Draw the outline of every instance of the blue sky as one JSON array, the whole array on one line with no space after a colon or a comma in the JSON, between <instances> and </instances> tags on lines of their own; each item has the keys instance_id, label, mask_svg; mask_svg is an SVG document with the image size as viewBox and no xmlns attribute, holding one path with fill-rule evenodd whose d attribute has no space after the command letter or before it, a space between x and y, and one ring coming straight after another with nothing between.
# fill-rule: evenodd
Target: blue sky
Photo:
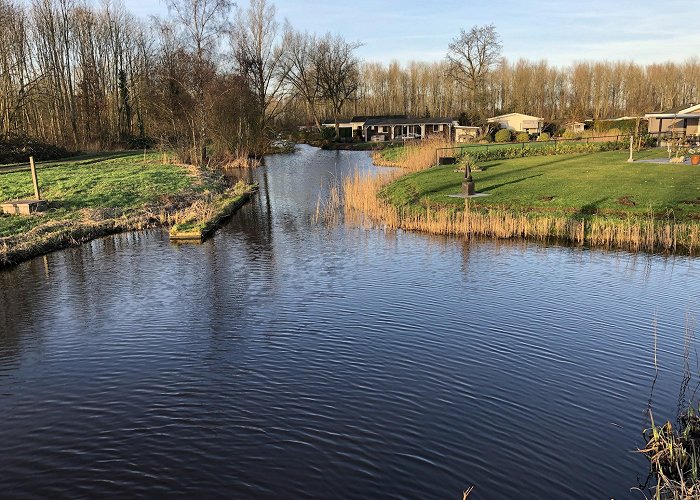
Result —
<instances>
[{"instance_id":1,"label":"blue sky","mask_svg":"<svg viewBox=\"0 0 700 500\"><path fill-rule=\"evenodd\" d=\"M343 2L330 0L277 0L276 4L280 19L287 18L296 28L323 33L330 31L365 44L357 53L366 60L387 62L395 59L404 62L411 60L434 61L444 57L449 41L458 34L460 29L493 22L503 41L503 54L510 60L521 58L534 60L545 59L556 65L565 65L582 60L621 60L641 63L660 62L669 60L678 62L700 54L700 30L684 28L683 19L696 19L698 0L666 0L662 2L643 0L532 0L528 1L502 0L495 1L473 0L353 0ZM123 0L127 9L140 16L167 15L163 0ZM247 5L247 0L238 3Z\"/></svg>"}]
</instances>

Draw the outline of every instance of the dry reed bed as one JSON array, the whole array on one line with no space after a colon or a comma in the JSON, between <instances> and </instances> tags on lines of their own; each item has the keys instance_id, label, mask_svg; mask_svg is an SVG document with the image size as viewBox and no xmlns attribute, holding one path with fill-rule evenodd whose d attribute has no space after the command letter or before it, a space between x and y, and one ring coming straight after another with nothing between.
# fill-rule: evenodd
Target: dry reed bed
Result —
<instances>
[{"instance_id":1,"label":"dry reed bed","mask_svg":"<svg viewBox=\"0 0 700 500\"><path fill-rule=\"evenodd\" d=\"M380 151L375 151L372 156L374 163L379 166L400 167L412 172L422 170L435 165L436 149L443 148L454 147L453 143L445 139L432 139L424 141L418 141L408 142L398 153L395 159L391 160L386 158Z\"/></svg>"},{"instance_id":2,"label":"dry reed bed","mask_svg":"<svg viewBox=\"0 0 700 500\"><path fill-rule=\"evenodd\" d=\"M400 177L405 172L393 172L377 176L369 174L362 175L357 172L352 176L346 177L343 182L344 208L348 220L358 220L362 223L390 229L412 230L441 235L482 236L505 239L512 238L526 238L544 241L566 241L574 244L610 248L620 248L636 251L686 252L692 254L696 251L700 242L700 224L689 222L676 222L664 219L656 219L652 213L645 217L633 216L623 219L600 216L576 216L536 214L499 208L483 208L475 206L466 199L463 210L429 206L424 210L396 207L377 196L384 186Z\"/></svg>"}]
</instances>

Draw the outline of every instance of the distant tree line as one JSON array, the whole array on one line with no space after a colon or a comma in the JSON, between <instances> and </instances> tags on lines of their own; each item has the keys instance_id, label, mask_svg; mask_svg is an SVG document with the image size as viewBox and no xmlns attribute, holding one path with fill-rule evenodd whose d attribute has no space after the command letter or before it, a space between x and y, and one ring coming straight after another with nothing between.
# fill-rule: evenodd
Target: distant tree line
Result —
<instances>
[{"instance_id":1,"label":"distant tree line","mask_svg":"<svg viewBox=\"0 0 700 500\"><path fill-rule=\"evenodd\" d=\"M10 0L0 0L0 139L7 141L26 136L74 149L93 150L114 147L138 147L160 145L178 150L183 161L205 162L215 155L222 157L262 152L275 124L290 120L289 105L294 101L309 102L312 117L318 103L327 102L329 109L340 110L357 88L359 62L353 53L355 45L333 35L319 36L296 33L290 25L279 27L274 6L266 0L251 0L247 6L237 8L228 0L167 0L169 17L148 22L134 17L119 4L106 1L98 9L76 0L33 0L28 5Z\"/></svg>"},{"instance_id":2,"label":"distant tree line","mask_svg":"<svg viewBox=\"0 0 700 500\"><path fill-rule=\"evenodd\" d=\"M476 26L459 34L450 45L445 60L433 63L362 63L355 54L359 45L338 35L306 33L278 21L274 5L267 0L253 0L237 7L229 0L166 0L169 16L155 20L136 19L119 4L107 0L96 8L78 0L0 0L0 139L7 141L27 137L75 150L92 150L120 147L160 146L178 151L182 161L200 162L262 152L276 131L310 123L319 128L323 120L335 121L350 115L405 114L421 116L462 116L463 121L477 123L496 113L518 111L539 115L549 120L595 118L635 114L699 101L700 64L696 58L680 63L642 65L626 62L580 62L564 68L524 60L509 62L501 57L501 44L494 26Z\"/></svg>"}]
</instances>

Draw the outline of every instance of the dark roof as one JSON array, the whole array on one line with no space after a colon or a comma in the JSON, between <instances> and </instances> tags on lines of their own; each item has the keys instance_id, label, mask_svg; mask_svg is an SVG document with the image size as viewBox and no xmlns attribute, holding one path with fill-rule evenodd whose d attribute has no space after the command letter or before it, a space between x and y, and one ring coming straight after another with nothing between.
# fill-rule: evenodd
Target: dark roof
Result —
<instances>
[{"instance_id":1,"label":"dark roof","mask_svg":"<svg viewBox=\"0 0 700 500\"><path fill-rule=\"evenodd\" d=\"M419 118L399 117L401 118L393 117L378 117L374 118L370 118L365 121L365 126L388 125L404 125L427 124L450 124L455 120L452 118L439 117L433 118Z\"/></svg>"},{"instance_id":2,"label":"dark roof","mask_svg":"<svg viewBox=\"0 0 700 500\"><path fill-rule=\"evenodd\" d=\"M365 122L371 119L385 119L389 118L394 119L404 119L409 118L408 115L363 115L359 116L352 117L352 122Z\"/></svg>"}]
</instances>

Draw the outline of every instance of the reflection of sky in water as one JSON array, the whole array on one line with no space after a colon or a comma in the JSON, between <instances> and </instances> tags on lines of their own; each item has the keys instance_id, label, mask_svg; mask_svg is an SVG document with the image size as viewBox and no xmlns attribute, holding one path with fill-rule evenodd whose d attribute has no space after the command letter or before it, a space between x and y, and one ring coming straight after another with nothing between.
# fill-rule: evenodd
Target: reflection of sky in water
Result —
<instances>
[{"instance_id":1,"label":"reflection of sky in water","mask_svg":"<svg viewBox=\"0 0 700 500\"><path fill-rule=\"evenodd\" d=\"M30 261L0 275L0 438L0 488L5 491L87 496L222 493L236 497L299 496L359 498L396 497L451 498L473 483L484 497L627 498L646 465L637 453L652 374L653 320L657 317L660 375L654 397L656 419L673 417L681 379L685 313L696 312L700 290L696 260L539 246L521 242L475 242L341 226L327 227L310 224L321 186L356 169L371 169L367 153L327 152L305 147L292 157L276 156L255 173L261 193L212 239L201 245L172 246L160 232L120 235Z\"/></svg>"}]
</instances>

